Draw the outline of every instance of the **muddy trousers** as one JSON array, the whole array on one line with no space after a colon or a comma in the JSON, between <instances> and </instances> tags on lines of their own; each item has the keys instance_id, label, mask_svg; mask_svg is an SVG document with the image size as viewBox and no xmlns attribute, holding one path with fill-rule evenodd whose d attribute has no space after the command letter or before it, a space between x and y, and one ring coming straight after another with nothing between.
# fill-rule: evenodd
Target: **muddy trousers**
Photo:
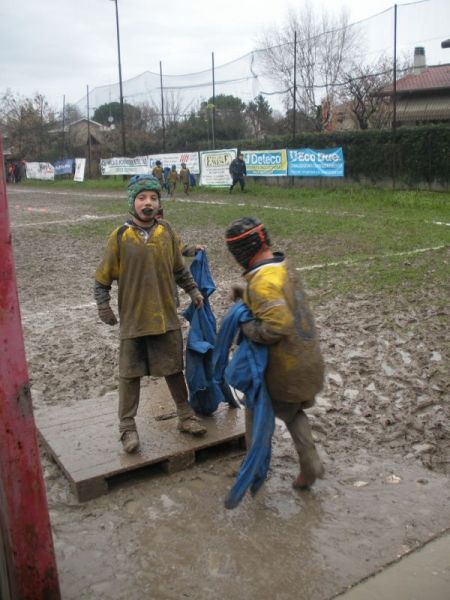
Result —
<instances>
[{"instance_id":1,"label":"muddy trousers","mask_svg":"<svg viewBox=\"0 0 450 600\"><path fill-rule=\"evenodd\" d=\"M141 377L129 378L119 377L119 408L118 412L119 420L119 431L121 434L126 431L136 431L136 426L135 419L139 405L140 393L140 383ZM164 377L176 407L177 416L181 420L195 414L188 402L188 393L184 376L181 372Z\"/></svg>"},{"instance_id":2,"label":"muddy trousers","mask_svg":"<svg viewBox=\"0 0 450 600\"><path fill-rule=\"evenodd\" d=\"M284 422L293 440L299 459L301 472L309 479L314 479L323 476L323 466L317 451L312 435L310 424L306 414L299 404L283 402L272 401L275 416ZM252 412L246 408L246 444L248 449L251 438L252 420Z\"/></svg>"}]
</instances>

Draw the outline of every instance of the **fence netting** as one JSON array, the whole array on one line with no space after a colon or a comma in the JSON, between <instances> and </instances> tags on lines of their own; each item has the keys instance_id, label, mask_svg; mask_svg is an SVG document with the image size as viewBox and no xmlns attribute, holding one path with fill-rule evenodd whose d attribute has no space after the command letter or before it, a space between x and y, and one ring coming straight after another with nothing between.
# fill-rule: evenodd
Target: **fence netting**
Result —
<instances>
[{"instance_id":1,"label":"fence netting","mask_svg":"<svg viewBox=\"0 0 450 600\"><path fill-rule=\"evenodd\" d=\"M293 105L294 90L298 108L306 113L314 111L326 100L332 100L336 104L351 80L358 82L376 74L384 73L388 81L392 81L392 69L394 57L394 36L395 8L391 8L359 22L347 23L342 27L327 27L327 18L322 18L321 27L305 28L303 21L292 23L270 37L261 38L259 48L225 64L216 65L214 69L214 95L234 95L247 104L261 94L274 110L283 113ZM172 75L164 72L164 57L162 57L162 89L160 72L147 71L132 78L123 78L123 98L125 102L134 105L148 104L158 112L170 113L171 107L177 105L177 117L185 117L213 97L213 71L211 67L195 73ZM397 6L397 42L396 49L398 73L412 64L415 46L425 47L425 61L430 64L440 48L440 43L448 34L445 23L439 24L429 14L428 1ZM120 100L119 83L89 89L89 106L90 118L99 106ZM86 94L76 104L81 113L86 117L88 101ZM205 55L205 65L211 64L211 56ZM294 45L294 27L298 36ZM294 60L296 61L296 75L294 80ZM294 59L294 47L297 51Z\"/></svg>"}]
</instances>

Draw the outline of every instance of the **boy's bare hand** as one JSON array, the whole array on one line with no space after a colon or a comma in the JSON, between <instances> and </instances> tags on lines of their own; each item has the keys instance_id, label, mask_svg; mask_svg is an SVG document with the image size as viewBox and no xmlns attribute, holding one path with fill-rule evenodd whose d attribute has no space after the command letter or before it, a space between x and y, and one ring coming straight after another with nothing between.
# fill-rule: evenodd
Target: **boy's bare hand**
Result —
<instances>
[{"instance_id":1,"label":"boy's bare hand","mask_svg":"<svg viewBox=\"0 0 450 600\"><path fill-rule=\"evenodd\" d=\"M119 322L118 321L113 311L109 305L101 305L99 306L98 307L98 312L100 320L105 323L112 326L117 324Z\"/></svg>"},{"instance_id":2,"label":"boy's bare hand","mask_svg":"<svg viewBox=\"0 0 450 600\"><path fill-rule=\"evenodd\" d=\"M194 304L197 309L199 308L203 308L204 304L204 299L202 295L197 295L193 300Z\"/></svg>"},{"instance_id":3,"label":"boy's bare hand","mask_svg":"<svg viewBox=\"0 0 450 600\"><path fill-rule=\"evenodd\" d=\"M195 247L195 251L198 252L198 251L202 251L206 250L207 246L204 244L197 244Z\"/></svg>"},{"instance_id":4,"label":"boy's bare hand","mask_svg":"<svg viewBox=\"0 0 450 600\"><path fill-rule=\"evenodd\" d=\"M231 289L231 293L232 299L235 302L242 299L244 294L244 286L243 286L239 284L233 284Z\"/></svg>"}]
</instances>

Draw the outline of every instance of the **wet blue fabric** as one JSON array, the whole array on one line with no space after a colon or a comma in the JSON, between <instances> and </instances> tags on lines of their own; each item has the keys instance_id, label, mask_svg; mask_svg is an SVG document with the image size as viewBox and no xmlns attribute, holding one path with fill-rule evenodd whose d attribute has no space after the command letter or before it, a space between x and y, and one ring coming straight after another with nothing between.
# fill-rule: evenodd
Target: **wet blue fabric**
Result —
<instances>
[{"instance_id":1,"label":"wet blue fabric","mask_svg":"<svg viewBox=\"0 0 450 600\"><path fill-rule=\"evenodd\" d=\"M198 251L191 265L191 272L204 298L204 307L196 310L192 302L183 315L191 323L187 339L186 360L186 377L189 393L189 401L195 412L206 416L211 415L222 401L234 401L228 386L222 386L221 382L217 383L214 379L213 358L213 352L216 341L216 320L208 299L216 288L209 267L205 251Z\"/></svg>"},{"instance_id":2,"label":"wet blue fabric","mask_svg":"<svg viewBox=\"0 0 450 600\"><path fill-rule=\"evenodd\" d=\"M271 456L271 443L275 425L275 417L272 405L265 383L264 377L268 359L268 346L254 343L242 335L238 348L228 364L228 358L231 345L239 330L240 324L253 318L251 312L244 303L238 302L230 310L225 317L218 335L214 355L214 378L216 382L224 381L244 394L246 405L252 412L252 435L251 446L242 464L234 484L227 496L224 503L226 508L231 509L237 507L248 489L254 496L266 479L270 464Z\"/></svg>"}]
</instances>

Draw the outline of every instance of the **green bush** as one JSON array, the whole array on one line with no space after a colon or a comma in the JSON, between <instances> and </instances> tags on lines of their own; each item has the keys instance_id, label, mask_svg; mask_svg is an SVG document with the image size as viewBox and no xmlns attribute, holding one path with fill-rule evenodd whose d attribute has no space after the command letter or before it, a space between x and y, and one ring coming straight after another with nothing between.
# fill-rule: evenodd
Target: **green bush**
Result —
<instances>
[{"instance_id":1,"label":"green bush","mask_svg":"<svg viewBox=\"0 0 450 600\"><path fill-rule=\"evenodd\" d=\"M422 183L438 183L447 187L450 182L450 125L433 125L416 127L401 127L397 129L394 142L392 130L373 130L324 133L307 132L296 136L295 145L291 136L281 136L267 137L263 140L241 140L233 142L216 142L216 147L237 147L247 150L255 150L308 147L314 149L321 149L333 147L342 147L345 161L345 177L357 181L364 179L374 183L395 177L397 181L411 186Z\"/></svg>"}]
</instances>

